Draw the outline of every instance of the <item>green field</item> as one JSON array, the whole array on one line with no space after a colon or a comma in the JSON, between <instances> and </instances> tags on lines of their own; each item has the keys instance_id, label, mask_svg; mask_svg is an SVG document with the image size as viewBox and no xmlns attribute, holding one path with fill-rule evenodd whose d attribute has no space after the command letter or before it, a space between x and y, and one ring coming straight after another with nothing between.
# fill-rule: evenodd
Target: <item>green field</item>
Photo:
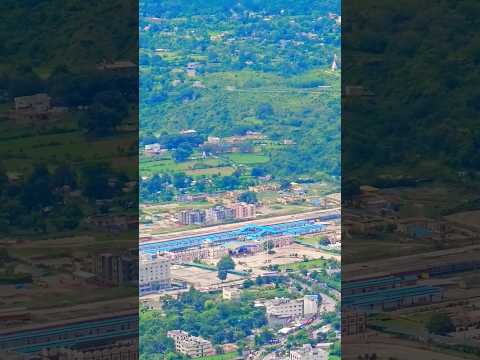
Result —
<instances>
[{"instance_id":1,"label":"green field","mask_svg":"<svg viewBox=\"0 0 480 360\"><path fill-rule=\"evenodd\" d=\"M141 156L140 161L140 174L147 176L151 176L158 173L184 172L189 175L194 176L219 174L223 176L232 174L235 170L235 166L239 165L252 166L268 163L269 159L267 155L252 153L232 153L219 158L196 159L178 163L174 161L170 155L166 155L162 157L153 157Z\"/></svg>"},{"instance_id":2,"label":"green field","mask_svg":"<svg viewBox=\"0 0 480 360\"><path fill-rule=\"evenodd\" d=\"M141 156L140 161L140 173L143 175L150 176L159 173L164 173L185 172L188 174L195 175L218 174L216 173L225 174L230 173L234 171L232 167L228 166L220 159L213 158L203 159L197 159L178 163L174 161L170 155L165 155L167 156L154 158L152 157Z\"/></svg>"},{"instance_id":3,"label":"green field","mask_svg":"<svg viewBox=\"0 0 480 360\"><path fill-rule=\"evenodd\" d=\"M216 355L203 357L197 358L200 360L231 360L236 358L237 357L237 353L235 352L232 352L224 354L220 355Z\"/></svg>"},{"instance_id":4,"label":"green field","mask_svg":"<svg viewBox=\"0 0 480 360\"><path fill-rule=\"evenodd\" d=\"M7 138L3 138L0 144L0 150L5 166L9 171L28 172L34 163L50 163L72 162L76 163L104 161L113 163L112 159L118 160L117 163L118 167L122 167L121 152L126 156L129 148L132 146L132 137L127 133L123 136L117 135L113 138L105 138L97 140L91 140L85 137L82 130L66 128L55 133L53 129L50 133L44 131L43 133L38 129L30 129L20 128ZM132 161L129 162L130 166Z\"/></svg>"},{"instance_id":5,"label":"green field","mask_svg":"<svg viewBox=\"0 0 480 360\"><path fill-rule=\"evenodd\" d=\"M226 156L228 159L239 165L248 165L246 166L252 165L263 164L269 162L269 158L267 155L254 153L233 153Z\"/></svg>"},{"instance_id":6,"label":"green field","mask_svg":"<svg viewBox=\"0 0 480 360\"><path fill-rule=\"evenodd\" d=\"M304 244L305 244L311 245L316 247L319 245L319 241L324 237L321 235L317 235L313 236L309 236L299 237L298 241Z\"/></svg>"},{"instance_id":7,"label":"green field","mask_svg":"<svg viewBox=\"0 0 480 360\"><path fill-rule=\"evenodd\" d=\"M326 260L322 259L315 259L313 260L305 261L289 264L280 265L280 269L284 270L288 269L296 271L301 270L306 270L323 267L326 263Z\"/></svg>"}]
</instances>

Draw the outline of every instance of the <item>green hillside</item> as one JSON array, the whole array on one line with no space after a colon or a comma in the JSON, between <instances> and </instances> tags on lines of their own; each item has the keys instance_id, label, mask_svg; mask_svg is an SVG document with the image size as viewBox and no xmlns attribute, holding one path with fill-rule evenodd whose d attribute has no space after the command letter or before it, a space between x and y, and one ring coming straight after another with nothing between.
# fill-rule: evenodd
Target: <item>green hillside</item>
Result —
<instances>
[{"instance_id":1,"label":"green hillside","mask_svg":"<svg viewBox=\"0 0 480 360\"><path fill-rule=\"evenodd\" d=\"M55 66L68 64L69 68L76 67L90 66L103 60L132 59L136 58L137 36L131 36L137 32L137 6L134 1L106 0L71 0L35 1L29 0L21 1L5 0L0 3L0 12L4 15L0 24L0 54L3 68L21 65L28 65L48 74Z\"/></svg>"},{"instance_id":2,"label":"green hillside","mask_svg":"<svg viewBox=\"0 0 480 360\"><path fill-rule=\"evenodd\" d=\"M332 14L339 11L337 1L307 3L284 0L260 5L259 1L223 2L213 1L203 6L191 17L195 5L189 2L176 6L171 2L141 1L140 6L142 15L140 40L141 142L146 135L159 137L165 134L174 134L183 129L194 129L201 135L222 137L243 134L247 131L260 131L273 141L292 140L296 145L272 150L269 171L278 177L297 176L340 176L340 72L329 69L335 54L340 58L340 26ZM188 66L196 67L193 71Z\"/></svg>"}]
</instances>

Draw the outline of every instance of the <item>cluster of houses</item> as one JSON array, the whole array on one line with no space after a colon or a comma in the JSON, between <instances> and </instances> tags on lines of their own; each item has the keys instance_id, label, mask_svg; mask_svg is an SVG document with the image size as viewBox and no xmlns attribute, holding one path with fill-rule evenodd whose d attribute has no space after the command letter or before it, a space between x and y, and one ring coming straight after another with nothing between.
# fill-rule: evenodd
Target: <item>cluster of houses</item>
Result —
<instances>
[{"instance_id":1,"label":"cluster of houses","mask_svg":"<svg viewBox=\"0 0 480 360\"><path fill-rule=\"evenodd\" d=\"M50 120L58 118L59 115L67 111L68 109L64 107L52 106L52 99L47 93L40 93L29 96L14 97L14 110L9 113L10 119L20 121L33 121Z\"/></svg>"},{"instance_id":2,"label":"cluster of houses","mask_svg":"<svg viewBox=\"0 0 480 360\"><path fill-rule=\"evenodd\" d=\"M459 240L473 235L472 230L458 223L447 217L432 218L423 216L402 216L399 211L401 202L399 196L392 193L383 192L376 188L369 186L361 186L359 194L353 197L347 211L343 215L343 230L346 236L353 236L354 234L373 235L381 233L388 233L397 236L406 241L425 240L438 241Z\"/></svg>"},{"instance_id":3,"label":"cluster of houses","mask_svg":"<svg viewBox=\"0 0 480 360\"><path fill-rule=\"evenodd\" d=\"M196 209L184 210L178 213L177 216L178 221L183 225L195 225L218 224L232 220L254 219L256 216L256 206L253 204L249 204L240 202L238 203L234 203L227 206L219 205L206 209Z\"/></svg>"}]
</instances>

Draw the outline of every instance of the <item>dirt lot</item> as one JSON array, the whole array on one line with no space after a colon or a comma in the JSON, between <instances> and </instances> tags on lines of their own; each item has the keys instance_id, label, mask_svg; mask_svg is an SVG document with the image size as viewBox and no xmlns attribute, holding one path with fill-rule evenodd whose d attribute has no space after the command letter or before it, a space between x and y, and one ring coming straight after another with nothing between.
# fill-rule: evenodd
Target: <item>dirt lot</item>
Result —
<instances>
[{"instance_id":1,"label":"dirt lot","mask_svg":"<svg viewBox=\"0 0 480 360\"><path fill-rule=\"evenodd\" d=\"M287 247L275 249L275 254L269 255L264 252L250 256L235 258L238 270L245 270L252 269L253 274L258 275L265 272L265 270L260 269L268 264L275 265L280 265L293 263L303 261L304 254L309 259L317 259L322 257L327 258L332 258L340 261L340 256L307 247L297 244L293 244Z\"/></svg>"},{"instance_id":2,"label":"dirt lot","mask_svg":"<svg viewBox=\"0 0 480 360\"><path fill-rule=\"evenodd\" d=\"M220 284L221 280L218 279L216 271L211 271L198 268L176 265L171 268L172 279L173 278L177 280L184 281L198 288L203 287L208 287L214 285ZM225 282L235 281L242 280L244 277L237 275L229 274Z\"/></svg>"},{"instance_id":3,"label":"dirt lot","mask_svg":"<svg viewBox=\"0 0 480 360\"><path fill-rule=\"evenodd\" d=\"M478 220L480 215L480 211L467 211L465 212L457 213L446 217L448 220L464 225L471 227L479 228L479 224Z\"/></svg>"}]
</instances>

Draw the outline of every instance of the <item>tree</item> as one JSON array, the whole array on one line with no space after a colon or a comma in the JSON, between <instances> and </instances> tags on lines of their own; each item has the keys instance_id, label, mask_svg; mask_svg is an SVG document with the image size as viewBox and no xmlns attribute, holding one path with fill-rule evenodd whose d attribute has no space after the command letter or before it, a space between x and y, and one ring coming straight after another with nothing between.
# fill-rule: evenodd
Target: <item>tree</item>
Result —
<instances>
[{"instance_id":1,"label":"tree","mask_svg":"<svg viewBox=\"0 0 480 360\"><path fill-rule=\"evenodd\" d=\"M265 241L262 245L262 246L264 250L270 252L275 246L275 242L274 244L273 240L269 240Z\"/></svg>"},{"instance_id":2,"label":"tree","mask_svg":"<svg viewBox=\"0 0 480 360\"><path fill-rule=\"evenodd\" d=\"M218 278L222 281L226 280L228 275L228 272L224 270L218 270L218 275L217 273Z\"/></svg>"},{"instance_id":3,"label":"tree","mask_svg":"<svg viewBox=\"0 0 480 360\"><path fill-rule=\"evenodd\" d=\"M10 256L7 248L5 247L0 247L0 266L3 267L5 263L9 261L10 260Z\"/></svg>"},{"instance_id":4,"label":"tree","mask_svg":"<svg viewBox=\"0 0 480 360\"><path fill-rule=\"evenodd\" d=\"M181 162L185 161L192 155L193 151L192 147L187 143L181 143L174 152L174 158L176 162Z\"/></svg>"},{"instance_id":5,"label":"tree","mask_svg":"<svg viewBox=\"0 0 480 360\"><path fill-rule=\"evenodd\" d=\"M103 199L110 198L113 194L112 189L109 185L109 178L111 174L111 169L105 164L94 164L85 166L82 170L83 186L83 191L84 195L92 199Z\"/></svg>"},{"instance_id":6,"label":"tree","mask_svg":"<svg viewBox=\"0 0 480 360\"><path fill-rule=\"evenodd\" d=\"M255 346L260 346L269 343L270 341L274 339L274 335L270 330L265 328L260 333L255 336Z\"/></svg>"},{"instance_id":7,"label":"tree","mask_svg":"<svg viewBox=\"0 0 480 360\"><path fill-rule=\"evenodd\" d=\"M284 180L284 179L280 181L280 189L283 190L288 190L290 187L290 181L286 180Z\"/></svg>"},{"instance_id":8,"label":"tree","mask_svg":"<svg viewBox=\"0 0 480 360\"><path fill-rule=\"evenodd\" d=\"M103 136L110 135L114 130L128 114L128 105L122 94L117 91L106 91L98 93L95 97L92 104L86 113L80 118L79 125L83 127L87 132L96 136Z\"/></svg>"},{"instance_id":9,"label":"tree","mask_svg":"<svg viewBox=\"0 0 480 360\"><path fill-rule=\"evenodd\" d=\"M251 176L256 177L258 177L265 176L267 173L265 169L261 167L253 167L251 171Z\"/></svg>"},{"instance_id":10,"label":"tree","mask_svg":"<svg viewBox=\"0 0 480 360\"><path fill-rule=\"evenodd\" d=\"M269 117L273 115L273 109L272 105L267 103L264 103L260 105L257 110L256 115L258 118L264 120Z\"/></svg>"},{"instance_id":11,"label":"tree","mask_svg":"<svg viewBox=\"0 0 480 360\"><path fill-rule=\"evenodd\" d=\"M177 172L179 173L175 173L173 179L173 185L178 189L185 188L190 181L190 179L186 174L182 172Z\"/></svg>"},{"instance_id":12,"label":"tree","mask_svg":"<svg viewBox=\"0 0 480 360\"><path fill-rule=\"evenodd\" d=\"M244 202L250 204L256 204L258 201L256 193L251 191L247 191L247 192L242 193L238 198L239 201Z\"/></svg>"},{"instance_id":13,"label":"tree","mask_svg":"<svg viewBox=\"0 0 480 360\"><path fill-rule=\"evenodd\" d=\"M247 289L248 288L252 287L254 284L254 282L250 279L248 279L244 281L243 284L243 288Z\"/></svg>"},{"instance_id":14,"label":"tree","mask_svg":"<svg viewBox=\"0 0 480 360\"><path fill-rule=\"evenodd\" d=\"M426 324L427 330L431 333L439 335L445 335L450 332L455 331L455 326L450 318L447 314L443 313L434 313L429 319Z\"/></svg>"},{"instance_id":15,"label":"tree","mask_svg":"<svg viewBox=\"0 0 480 360\"><path fill-rule=\"evenodd\" d=\"M223 281L227 278L228 272L229 271L234 269L235 268L235 264L231 257L229 256L225 256L219 261L217 265L218 273L217 275L219 279Z\"/></svg>"},{"instance_id":16,"label":"tree","mask_svg":"<svg viewBox=\"0 0 480 360\"><path fill-rule=\"evenodd\" d=\"M65 164L56 168L56 169L53 175L53 182L55 187L68 186L72 189L75 189L77 184L75 174L69 165Z\"/></svg>"},{"instance_id":17,"label":"tree","mask_svg":"<svg viewBox=\"0 0 480 360\"><path fill-rule=\"evenodd\" d=\"M52 185L51 176L46 166L41 164L36 166L30 177L26 182L23 190L22 201L23 204L30 209L34 208L39 209L53 204L54 198L52 191Z\"/></svg>"},{"instance_id":18,"label":"tree","mask_svg":"<svg viewBox=\"0 0 480 360\"><path fill-rule=\"evenodd\" d=\"M228 256L223 257L217 264L217 268L220 272L222 270L226 271L233 270L235 267L235 263L231 257L227 255Z\"/></svg>"},{"instance_id":19,"label":"tree","mask_svg":"<svg viewBox=\"0 0 480 360\"><path fill-rule=\"evenodd\" d=\"M239 177L231 176L225 176L221 178L221 184L220 184L223 189L232 190L239 186L240 182L241 181L237 178Z\"/></svg>"}]
</instances>

